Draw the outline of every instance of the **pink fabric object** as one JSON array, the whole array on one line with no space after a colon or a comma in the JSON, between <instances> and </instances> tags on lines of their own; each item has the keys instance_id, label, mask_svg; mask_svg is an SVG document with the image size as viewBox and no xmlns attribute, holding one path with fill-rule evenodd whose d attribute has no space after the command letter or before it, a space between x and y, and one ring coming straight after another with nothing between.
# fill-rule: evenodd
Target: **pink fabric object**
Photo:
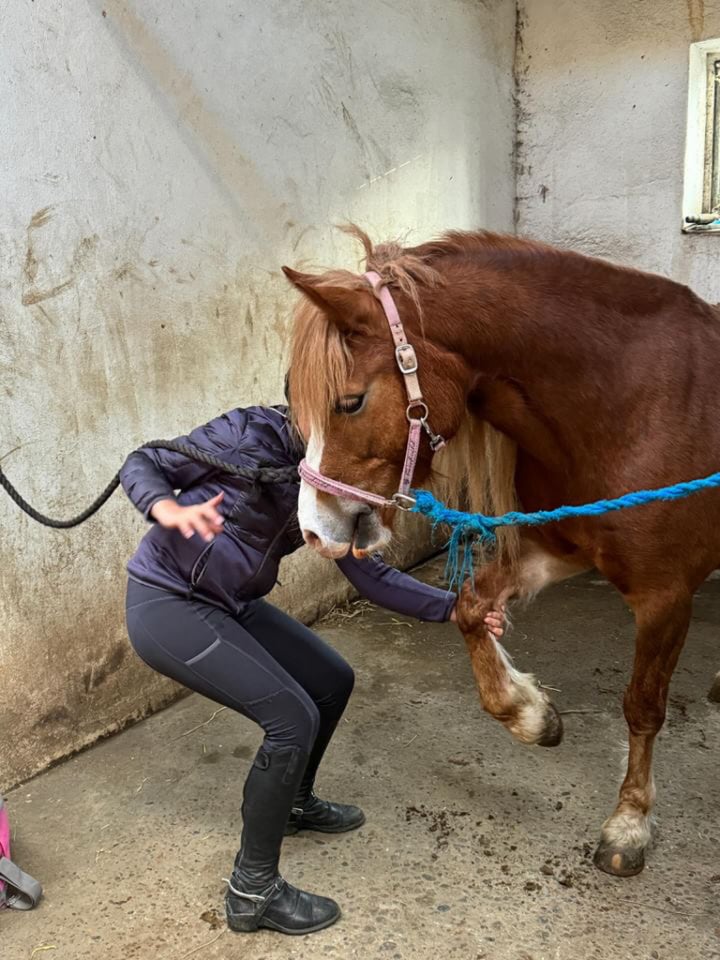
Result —
<instances>
[{"instance_id":1,"label":"pink fabric object","mask_svg":"<svg viewBox=\"0 0 720 960\"><path fill-rule=\"evenodd\" d=\"M34 908L42 896L42 886L33 878L24 872L14 863L10 859L10 826L6 807L2 796L0 796L0 908L7 907L25 911Z\"/></svg>"},{"instance_id":2,"label":"pink fabric object","mask_svg":"<svg viewBox=\"0 0 720 960\"><path fill-rule=\"evenodd\" d=\"M10 826L6 807L0 797L0 858L4 857L10 860ZM0 876L0 907L5 905L6 882Z\"/></svg>"},{"instance_id":3,"label":"pink fabric object","mask_svg":"<svg viewBox=\"0 0 720 960\"><path fill-rule=\"evenodd\" d=\"M303 458L298 468L300 477L312 486L321 491L335 496L366 503L376 507L395 506L395 502L377 494L362 490L353 486L345 484L327 477L315 470Z\"/></svg>"}]
</instances>

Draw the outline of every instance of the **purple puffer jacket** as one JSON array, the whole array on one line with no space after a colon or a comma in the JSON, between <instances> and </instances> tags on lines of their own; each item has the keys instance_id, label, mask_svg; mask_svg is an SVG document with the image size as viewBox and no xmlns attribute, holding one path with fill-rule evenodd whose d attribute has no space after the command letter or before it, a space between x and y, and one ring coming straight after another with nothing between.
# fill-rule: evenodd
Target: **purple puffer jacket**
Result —
<instances>
[{"instance_id":1,"label":"purple puffer jacket","mask_svg":"<svg viewBox=\"0 0 720 960\"><path fill-rule=\"evenodd\" d=\"M225 495L219 509L225 519L223 532L208 544L197 535L188 540L177 531L154 525L143 539L127 567L132 579L236 612L243 604L267 594L276 583L280 560L304 544L297 522L298 481L257 485L193 461L180 454L162 449L142 448L129 456L119 474L127 496L149 521L151 507L160 500L174 497L183 505L202 503L221 492ZM242 467L284 467L297 465L304 454L287 419L286 407L252 407L232 411L177 439ZM358 560L350 555L336 562L343 573L362 595L385 608L426 621L448 620L456 599L453 593L428 586L384 564L378 557Z\"/></svg>"}]
</instances>

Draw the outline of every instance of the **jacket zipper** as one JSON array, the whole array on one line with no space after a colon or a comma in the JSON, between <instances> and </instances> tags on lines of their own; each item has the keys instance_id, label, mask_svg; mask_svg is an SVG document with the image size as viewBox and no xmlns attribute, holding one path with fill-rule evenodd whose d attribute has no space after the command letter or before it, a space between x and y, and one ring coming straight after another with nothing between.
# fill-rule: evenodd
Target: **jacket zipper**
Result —
<instances>
[{"instance_id":1,"label":"jacket zipper","mask_svg":"<svg viewBox=\"0 0 720 960\"><path fill-rule=\"evenodd\" d=\"M247 580L243 586L245 588L260 576L264 567L276 544L285 533L293 520L292 512L281 528L273 538L268 547L259 566L253 575Z\"/></svg>"},{"instance_id":2,"label":"jacket zipper","mask_svg":"<svg viewBox=\"0 0 720 960\"><path fill-rule=\"evenodd\" d=\"M205 547L194 563L190 575L190 588L192 592L199 583L207 567L210 552L214 545L214 541Z\"/></svg>"}]
</instances>

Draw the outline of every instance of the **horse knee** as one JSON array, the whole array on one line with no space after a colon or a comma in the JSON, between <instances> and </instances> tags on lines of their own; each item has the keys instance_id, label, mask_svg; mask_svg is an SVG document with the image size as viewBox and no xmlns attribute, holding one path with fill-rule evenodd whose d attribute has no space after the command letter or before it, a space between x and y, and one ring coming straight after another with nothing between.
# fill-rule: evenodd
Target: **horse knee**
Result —
<instances>
[{"instance_id":1,"label":"horse knee","mask_svg":"<svg viewBox=\"0 0 720 960\"><path fill-rule=\"evenodd\" d=\"M624 714L630 733L636 736L653 736L657 734L664 724L666 713L666 691L654 697L639 696L631 687L625 693L623 704Z\"/></svg>"},{"instance_id":2,"label":"horse knee","mask_svg":"<svg viewBox=\"0 0 720 960\"><path fill-rule=\"evenodd\" d=\"M662 727L665 721L671 672L666 670L648 670L645 675L640 675L636 669L624 695L623 702L624 715L631 734L639 736L655 736Z\"/></svg>"}]
</instances>

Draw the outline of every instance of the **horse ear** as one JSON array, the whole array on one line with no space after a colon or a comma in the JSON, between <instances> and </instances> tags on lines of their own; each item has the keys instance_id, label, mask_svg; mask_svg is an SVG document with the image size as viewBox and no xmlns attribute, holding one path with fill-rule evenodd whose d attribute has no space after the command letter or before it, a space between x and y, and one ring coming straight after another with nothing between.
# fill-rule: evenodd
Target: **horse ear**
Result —
<instances>
[{"instance_id":1,"label":"horse ear","mask_svg":"<svg viewBox=\"0 0 720 960\"><path fill-rule=\"evenodd\" d=\"M377 302L370 289L350 288L324 280L320 277L296 271L286 266L282 266L283 272L290 282L305 296L325 313L343 333L351 333L371 326L375 312Z\"/></svg>"}]
</instances>

